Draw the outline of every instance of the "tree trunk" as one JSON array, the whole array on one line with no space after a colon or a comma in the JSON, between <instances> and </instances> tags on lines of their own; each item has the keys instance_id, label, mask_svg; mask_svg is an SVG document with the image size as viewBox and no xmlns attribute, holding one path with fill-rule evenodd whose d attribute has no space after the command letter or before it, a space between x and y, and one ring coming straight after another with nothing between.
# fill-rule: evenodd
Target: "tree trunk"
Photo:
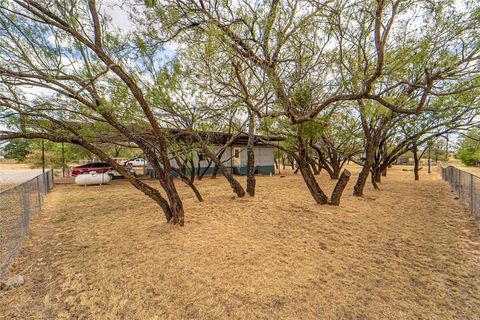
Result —
<instances>
[{"instance_id":1,"label":"tree trunk","mask_svg":"<svg viewBox=\"0 0 480 320\"><path fill-rule=\"evenodd\" d=\"M418 149L417 145L414 145L412 150L414 159L414 178L417 182L419 179L419 164L418 153Z\"/></svg>"},{"instance_id":2,"label":"tree trunk","mask_svg":"<svg viewBox=\"0 0 480 320\"><path fill-rule=\"evenodd\" d=\"M185 181L193 191L199 202L203 202L203 198L199 191L196 187L193 182L187 179Z\"/></svg>"},{"instance_id":3,"label":"tree trunk","mask_svg":"<svg viewBox=\"0 0 480 320\"><path fill-rule=\"evenodd\" d=\"M190 179L187 175L187 167L185 161L181 160L179 156L174 156L175 161L176 161L178 166L178 170L176 170L180 177L182 181L188 185L193 191L200 203L201 202L203 201L203 197L201 195L199 191L194 184L194 178L195 174L193 174L193 180L191 175L190 174ZM193 159L192 162L193 164Z\"/></svg>"},{"instance_id":4,"label":"tree trunk","mask_svg":"<svg viewBox=\"0 0 480 320\"><path fill-rule=\"evenodd\" d=\"M219 168L214 161L215 166L214 164L214 168L213 170L212 177L210 178L215 179L218 173L219 169Z\"/></svg>"},{"instance_id":5,"label":"tree trunk","mask_svg":"<svg viewBox=\"0 0 480 320\"><path fill-rule=\"evenodd\" d=\"M333 180L339 179L340 173L341 168L339 163L335 162L336 163L332 163L333 169L332 176L331 174L331 179L335 179Z\"/></svg>"},{"instance_id":6,"label":"tree trunk","mask_svg":"<svg viewBox=\"0 0 480 320\"><path fill-rule=\"evenodd\" d=\"M309 162L311 166L312 170L314 174L315 175L319 175L321 171L321 167L320 164L315 161L314 158L310 157L309 158Z\"/></svg>"},{"instance_id":7,"label":"tree trunk","mask_svg":"<svg viewBox=\"0 0 480 320\"><path fill-rule=\"evenodd\" d=\"M321 169L322 168L326 170L329 175L331 179L338 179L340 173L340 169L341 169L338 165L337 170L335 173L335 168L329 164L324 155L320 146L311 142L310 145L317 153L319 160L319 168Z\"/></svg>"},{"instance_id":8,"label":"tree trunk","mask_svg":"<svg viewBox=\"0 0 480 320\"><path fill-rule=\"evenodd\" d=\"M254 154L253 149L247 149L247 191L249 195L253 197L255 194L255 186L256 184L255 175Z\"/></svg>"},{"instance_id":9,"label":"tree trunk","mask_svg":"<svg viewBox=\"0 0 480 320\"><path fill-rule=\"evenodd\" d=\"M351 174L346 168L342 173L338 180L334 189L332 193L331 200L330 204L338 206L340 204L340 200L343 192L350 178Z\"/></svg>"},{"instance_id":10,"label":"tree trunk","mask_svg":"<svg viewBox=\"0 0 480 320\"><path fill-rule=\"evenodd\" d=\"M178 166L178 174L184 183L185 182L193 191L193 192L199 201L202 202L203 201L203 197L202 196L193 182L192 176L190 174L190 179L187 175L187 166L184 161L180 160L180 158L176 156L175 157L175 161L177 162ZM195 174L193 174L193 177L195 177Z\"/></svg>"},{"instance_id":11,"label":"tree trunk","mask_svg":"<svg viewBox=\"0 0 480 320\"><path fill-rule=\"evenodd\" d=\"M367 150L365 162L359 175L356 183L354 187L354 190L353 195L356 196L363 196L363 192L368 176L370 172L373 161L374 154L373 150L373 146L370 146L370 143L367 143Z\"/></svg>"},{"instance_id":12,"label":"tree trunk","mask_svg":"<svg viewBox=\"0 0 480 320\"><path fill-rule=\"evenodd\" d=\"M114 157L117 158L118 158L121 150L121 148L117 146L115 146L114 149Z\"/></svg>"},{"instance_id":13,"label":"tree trunk","mask_svg":"<svg viewBox=\"0 0 480 320\"><path fill-rule=\"evenodd\" d=\"M253 197L255 194L255 187L256 183L255 176L254 153L253 148L247 148L247 191L249 195Z\"/></svg>"},{"instance_id":14,"label":"tree trunk","mask_svg":"<svg viewBox=\"0 0 480 320\"><path fill-rule=\"evenodd\" d=\"M381 117L380 122L376 125L369 124L365 114L365 107L362 99L356 102L359 104L360 116L362 127L366 140L366 144L365 148L366 158L362 169L359 175L356 183L354 187L353 195L358 196L363 196L363 191L369 174L371 170L374 163L375 157L375 153L377 149L380 145L382 135L384 135L386 126L391 119L392 115L386 116ZM372 179L374 186L376 185L374 179Z\"/></svg>"},{"instance_id":15,"label":"tree trunk","mask_svg":"<svg viewBox=\"0 0 480 320\"><path fill-rule=\"evenodd\" d=\"M183 226L184 224L184 213L183 204L179 196L175 196L174 202L173 200L170 205L173 218L170 221L171 224ZM172 190L168 191L172 193Z\"/></svg>"},{"instance_id":16,"label":"tree trunk","mask_svg":"<svg viewBox=\"0 0 480 320\"><path fill-rule=\"evenodd\" d=\"M292 157L290 157L290 164L292 168L292 170L295 170L295 159ZM297 170L298 172L298 169Z\"/></svg>"},{"instance_id":17,"label":"tree trunk","mask_svg":"<svg viewBox=\"0 0 480 320\"><path fill-rule=\"evenodd\" d=\"M140 190L142 191L156 201L163 209L167 222L183 226L184 222L184 212L181 200L174 186L173 177L172 179L170 163L168 165L170 169L168 175L172 184L165 182L166 171L162 168L161 161L156 155L157 154L148 148L143 149L148 160L152 166L155 172L155 175L166 193L169 201L163 198L157 190L149 190L151 187L142 188L143 182L137 182L135 178L122 166L115 165L107 161L103 160L113 166L113 168L120 172L127 180Z\"/></svg>"},{"instance_id":18,"label":"tree trunk","mask_svg":"<svg viewBox=\"0 0 480 320\"><path fill-rule=\"evenodd\" d=\"M199 160L197 172L198 180L202 180L204 176L208 170L211 166L213 161L210 158L208 161L208 164L206 168L205 167L201 173L199 173L200 169L200 162Z\"/></svg>"},{"instance_id":19,"label":"tree trunk","mask_svg":"<svg viewBox=\"0 0 480 320\"><path fill-rule=\"evenodd\" d=\"M249 130L248 134L247 153L247 192L252 198L255 194L255 187L256 183L255 176L255 160L253 146L254 148L254 128L255 120L252 112L249 109Z\"/></svg>"},{"instance_id":20,"label":"tree trunk","mask_svg":"<svg viewBox=\"0 0 480 320\"><path fill-rule=\"evenodd\" d=\"M215 164L212 175L212 179L216 178L217 175L219 170L219 166L218 166ZM221 161L221 158L226 149L222 149L218 154L217 158ZM223 165L223 162L222 163Z\"/></svg>"},{"instance_id":21,"label":"tree trunk","mask_svg":"<svg viewBox=\"0 0 480 320\"><path fill-rule=\"evenodd\" d=\"M159 158L163 168L160 172L160 182L163 188L167 195L172 213L173 216L170 223L175 224L182 226L184 225L184 211L183 204L179 195L176 189L171 171L170 159L168 153L168 143L166 138L163 134L159 136L157 140L159 143L160 148L158 148Z\"/></svg>"},{"instance_id":22,"label":"tree trunk","mask_svg":"<svg viewBox=\"0 0 480 320\"><path fill-rule=\"evenodd\" d=\"M341 158L337 151L332 149L331 150L330 160L333 173L331 177L333 179L339 179L341 167Z\"/></svg>"},{"instance_id":23,"label":"tree trunk","mask_svg":"<svg viewBox=\"0 0 480 320\"><path fill-rule=\"evenodd\" d=\"M382 176L386 177L387 175L387 170L389 169L385 168L382 172Z\"/></svg>"},{"instance_id":24,"label":"tree trunk","mask_svg":"<svg viewBox=\"0 0 480 320\"><path fill-rule=\"evenodd\" d=\"M245 191L241 185L233 176L227 169L222 162L213 152L208 149L208 147L202 139L198 135L194 133L197 140L200 144L205 155L209 158L214 162L216 167L220 170L229 183L232 189L237 195L239 197L245 197Z\"/></svg>"},{"instance_id":25,"label":"tree trunk","mask_svg":"<svg viewBox=\"0 0 480 320\"><path fill-rule=\"evenodd\" d=\"M192 183L195 181L195 175L196 177L195 172L196 170L195 165L193 159L194 158L190 158L189 160L190 166L190 179Z\"/></svg>"},{"instance_id":26,"label":"tree trunk","mask_svg":"<svg viewBox=\"0 0 480 320\"><path fill-rule=\"evenodd\" d=\"M201 195L201 194L197 188L192 181L185 176L181 176L182 181L183 181L191 188L199 202L203 202L203 198Z\"/></svg>"},{"instance_id":27,"label":"tree trunk","mask_svg":"<svg viewBox=\"0 0 480 320\"><path fill-rule=\"evenodd\" d=\"M377 179L378 172L374 169L372 169L371 172L371 181L374 188L374 189L378 190L379 188L377 182L378 177Z\"/></svg>"},{"instance_id":28,"label":"tree trunk","mask_svg":"<svg viewBox=\"0 0 480 320\"><path fill-rule=\"evenodd\" d=\"M376 167L374 171L375 173L375 182L380 183L381 183L382 172L379 166L377 169Z\"/></svg>"},{"instance_id":29,"label":"tree trunk","mask_svg":"<svg viewBox=\"0 0 480 320\"><path fill-rule=\"evenodd\" d=\"M322 204L328 204L328 198L319 186L311 170L311 168L308 162L308 151L307 147L302 138L298 138L299 142L299 148L298 163L299 169L306 184L312 196L317 203Z\"/></svg>"},{"instance_id":30,"label":"tree trunk","mask_svg":"<svg viewBox=\"0 0 480 320\"><path fill-rule=\"evenodd\" d=\"M298 164L297 163L297 168L295 169L294 174L297 174L300 169L300 165Z\"/></svg>"},{"instance_id":31,"label":"tree trunk","mask_svg":"<svg viewBox=\"0 0 480 320\"><path fill-rule=\"evenodd\" d=\"M169 222L173 224L177 224L183 227L184 223L184 213L183 204L178 194L174 185L173 179L170 179L170 181L167 180L165 184L161 182L162 186L166 193L169 200L170 207L172 215L172 217ZM171 172L167 173L171 176Z\"/></svg>"}]
</instances>

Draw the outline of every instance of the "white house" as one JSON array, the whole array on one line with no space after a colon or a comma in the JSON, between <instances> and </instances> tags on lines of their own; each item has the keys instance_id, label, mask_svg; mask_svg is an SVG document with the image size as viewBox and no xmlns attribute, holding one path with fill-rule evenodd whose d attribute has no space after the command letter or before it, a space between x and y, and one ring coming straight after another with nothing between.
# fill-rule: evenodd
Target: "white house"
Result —
<instances>
[{"instance_id":1,"label":"white house","mask_svg":"<svg viewBox=\"0 0 480 320\"><path fill-rule=\"evenodd\" d=\"M234 137L232 142L225 150L220 159L226 168L234 174L243 175L247 175L247 150L248 134L239 134ZM255 135L254 143L255 173L266 175L275 174L275 166L274 162L275 154L275 147L264 143L261 141L277 142L282 140L282 138L274 137L266 137ZM211 145L211 150L217 153L225 144L231 140L232 135L220 132L200 132L201 136ZM195 165L195 170L202 174L205 170L205 175L209 175L213 174L215 165L200 151L193 153L193 161ZM172 175L178 175L178 163L172 158L171 165L173 169ZM171 130L171 132L177 136L177 138L182 136L181 130ZM146 166L150 176L153 177L153 168L150 166Z\"/></svg>"}]
</instances>

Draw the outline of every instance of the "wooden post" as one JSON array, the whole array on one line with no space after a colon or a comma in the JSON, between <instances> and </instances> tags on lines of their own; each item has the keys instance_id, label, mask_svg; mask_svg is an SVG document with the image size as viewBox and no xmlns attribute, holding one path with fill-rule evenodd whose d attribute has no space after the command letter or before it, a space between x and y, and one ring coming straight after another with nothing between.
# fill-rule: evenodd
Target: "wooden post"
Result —
<instances>
[{"instance_id":1,"label":"wooden post","mask_svg":"<svg viewBox=\"0 0 480 320\"><path fill-rule=\"evenodd\" d=\"M45 152L44 147L44 141L42 138L41 142L41 146L42 152L41 156L42 164L42 173L45 173L45 155L44 150Z\"/></svg>"},{"instance_id":2,"label":"wooden post","mask_svg":"<svg viewBox=\"0 0 480 320\"><path fill-rule=\"evenodd\" d=\"M474 201L474 175L472 174L470 174L470 207L473 214L475 214L475 205L476 205ZM476 215L475 218L477 218Z\"/></svg>"},{"instance_id":3,"label":"wooden post","mask_svg":"<svg viewBox=\"0 0 480 320\"><path fill-rule=\"evenodd\" d=\"M147 161L146 159L145 152L143 152L143 175L146 175L146 161Z\"/></svg>"},{"instance_id":4,"label":"wooden post","mask_svg":"<svg viewBox=\"0 0 480 320\"><path fill-rule=\"evenodd\" d=\"M428 172L430 175L431 171L431 145L429 145L428 154Z\"/></svg>"},{"instance_id":5,"label":"wooden post","mask_svg":"<svg viewBox=\"0 0 480 320\"><path fill-rule=\"evenodd\" d=\"M65 177L65 161L64 146L64 142L62 142L62 177Z\"/></svg>"},{"instance_id":6,"label":"wooden post","mask_svg":"<svg viewBox=\"0 0 480 320\"><path fill-rule=\"evenodd\" d=\"M445 157L445 161L448 162L448 155L449 141L448 134L447 132L445 139L446 137L446 146Z\"/></svg>"}]
</instances>

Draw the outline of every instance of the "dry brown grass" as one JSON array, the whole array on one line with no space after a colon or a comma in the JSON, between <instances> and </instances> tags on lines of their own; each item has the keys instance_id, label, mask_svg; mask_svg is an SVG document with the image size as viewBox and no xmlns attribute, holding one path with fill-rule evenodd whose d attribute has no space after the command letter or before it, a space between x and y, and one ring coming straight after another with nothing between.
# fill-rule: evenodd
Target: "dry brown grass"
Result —
<instances>
[{"instance_id":1,"label":"dry brown grass","mask_svg":"<svg viewBox=\"0 0 480 320\"><path fill-rule=\"evenodd\" d=\"M460 160L456 159L450 159L447 163L447 165L451 165L456 167L464 171L469 172L476 175L480 177L480 167L468 166L464 165Z\"/></svg>"},{"instance_id":2,"label":"dry brown grass","mask_svg":"<svg viewBox=\"0 0 480 320\"><path fill-rule=\"evenodd\" d=\"M13 268L13 273L22 273L26 279L25 286L0 295L0 318L11 319L303 319L478 319L480 312L480 231L470 214L436 173L429 175L422 171L421 181L413 182L412 172L403 172L396 166L382 183L380 192L368 187L364 199L350 196L355 174L340 207L315 205L300 177L289 174L285 177L258 177L257 197L240 199L233 197L224 179L206 179L197 184L206 200L200 205L185 185L177 184L184 197L187 214L185 228L173 227L165 223L159 208L124 181L115 181L109 186L81 187L59 184L47 198L46 209L33 220L31 234ZM321 182L329 192L334 185L322 174Z\"/></svg>"},{"instance_id":3,"label":"dry brown grass","mask_svg":"<svg viewBox=\"0 0 480 320\"><path fill-rule=\"evenodd\" d=\"M13 184L1 183L0 184L0 192L5 190L8 189L13 186Z\"/></svg>"},{"instance_id":4,"label":"dry brown grass","mask_svg":"<svg viewBox=\"0 0 480 320\"><path fill-rule=\"evenodd\" d=\"M18 163L10 161L6 161L4 162L0 162L0 170L4 170L23 169L29 169L33 168L29 165L24 163Z\"/></svg>"}]
</instances>

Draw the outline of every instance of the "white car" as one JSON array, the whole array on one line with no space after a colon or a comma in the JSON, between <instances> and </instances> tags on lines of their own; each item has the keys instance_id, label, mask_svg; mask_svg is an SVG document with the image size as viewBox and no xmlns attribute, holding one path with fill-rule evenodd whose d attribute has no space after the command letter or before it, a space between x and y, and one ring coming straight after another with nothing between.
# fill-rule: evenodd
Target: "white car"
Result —
<instances>
[{"instance_id":1,"label":"white car","mask_svg":"<svg viewBox=\"0 0 480 320\"><path fill-rule=\"evenodd\" d=\"M143 159L139 158L136 158L129 160L125 162L125 165L130 165L135 167L136 166L145 166L147 165L147 161Z\"/></svg>"},{"instance_id":2,"label":"white car","mask_svg":"<svg viewBox=\"0 0 480 320\"><path fill-rule=\"evenodd\" d=\"M117 171L115 170L111 170L107 172L111 179L120 179L125 178ZM132 175L136 176L136 173L134 169L128 166L126 167Z\"/></svg>"}]
</instances>

